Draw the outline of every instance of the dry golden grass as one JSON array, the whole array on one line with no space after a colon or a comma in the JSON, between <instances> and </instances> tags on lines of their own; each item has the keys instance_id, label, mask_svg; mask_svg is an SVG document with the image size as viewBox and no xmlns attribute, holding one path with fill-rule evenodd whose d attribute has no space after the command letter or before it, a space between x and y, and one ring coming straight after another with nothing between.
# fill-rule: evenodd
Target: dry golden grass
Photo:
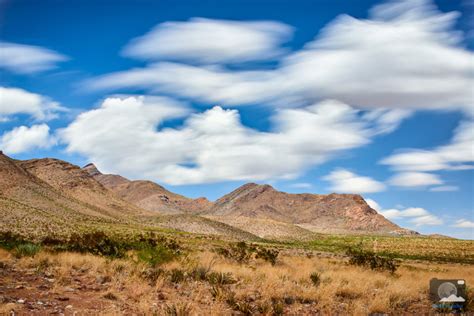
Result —
<instances>
[{"instance_id":1,"label":"dry golden grass","mask_svg":"<svg viewBox=\"0 0 474 316\"><path fill-rule=\"evenodd\" d=\"M67 309L81 313L121 314L216 315L228 315L238 310L243 313L270 315L279 313L304 315L316 313L366 315L371 313L418 314L430 312L431 304L428 298L428 283L431 278L465 278L468 284L474 284L474 265L404 262L394 275L383 272L377 272L348 265L344 259L299 256L291 253L281 254L275 267L261 260L252 260L246 264L240 264L207 251L197 251L159 268L163 270L152 270L144 264L129 259L113 260L86 254L41 252L32 258L15 259L9 252L0 249L0 261L8 267L14 267L15 273L6 267L0 276L0 288L3 298L0 313L17 312L63 312ZM191 277L191 272L199 267L214 272L230 273L237 283L214 286L207 281ZM170 274L173 269L183 272L185 279L172 282ZM314 285L309 276L316 272L320 277L319 285ZM67 302L55 302L60 296L68 296ZM155 279L148 276L151 271L160 271ZM37 301L50 302L49 306L35 305ZM14 303L19 296L27 302L23 304ZM46 290L38 290L42 284L50 282Z\"/></svg>"}]
</instances>

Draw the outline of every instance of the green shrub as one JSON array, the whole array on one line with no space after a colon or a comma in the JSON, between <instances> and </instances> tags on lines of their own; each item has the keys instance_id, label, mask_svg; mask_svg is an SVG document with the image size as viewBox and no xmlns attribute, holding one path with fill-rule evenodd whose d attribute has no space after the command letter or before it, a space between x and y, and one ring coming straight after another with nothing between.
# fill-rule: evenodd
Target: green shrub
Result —
<instances>
[{"instance_id":1,"label":"green shrub","mask_svg":"<svg viewBox=\"0 0 474 316\"><path fill-rule=\"evenodd\" d=\"M245 263L249 261L256 249L253 245L248 245L243 241L237 243L229 245L229 248L217 248L216 251L218 254L228 259L236 260L238 263Z\"/></svg>"},{"instance_id":2,"label":"green shrub","mask_svg":"<svg viewBox=\"0 0 474 316\"><path fill-rule=\"evenodd\" d=\"M272 264L270 265L274 265L276 264L279 253L279 251L274 249L269 249L262 247L261 247L256 250L256 256L254 256L258 259L262 259L270 263Z\"/></svg>"},{"instance_id":3,"label":"green shrub","mask_svg":"<svg viewBox=\"0 0 474 316\"><path fill-rule=\"evenodd\" d=\"M137 251L137 255L138 259L146 263L152 267L156 267L165 263L169 262L173 260L177 257L177 254L168 248L160 244L154 246L147 246Z\"/></svg>"},{"instance_id":4,"label":"green shrub","mask_svg":"<svg viewBox=\"0 0 474 316\"><path fill-rule=\"evenodd\" d=\"M41 246L33 243L25 242L26 243L17 244L13 250L14 251L14 255L19 258L27 256L30 257L34 256L41 250Z\"/></svg>"},{"instance_id":5,"label":"green shrub","mask_svg":"<svg viewBox=\"0 0 474 316\"><path fill-rule=\"evenodd\" d=\"M319 273L315 272L314 272L310 275L310 279L313 285L315 286L319 286L319 285L321 281L321 277Z\"/></svg>"},{"instance_id":6,"label":"green shrub","mask_svg":"<svg viewBox=\"0 0 474 316\"><path fill-rule=\"evenodd\" d=\"M73 251L85 253L91 253L97 255L105 256L113 258L121 258L125 257L127 251L130 247L120 240L113 239L100 230L95 232L82 234L72 234L67 242L56 245L54 249L59 250Z\"/></svg>"},{"instance_id":7,"label":"green shrub","mask_svg":"<svg viewBox=\"0 0 474 316\"><path fill-rule=\"evenodd\" d=\"M389 271L392 275L396 271L399 265L398 261L391 257L384 257L377 254L371 251L364 250L360 247L349 248L346 253L349 257L349 264L354 265L360 266L367 267L373 270L384 271Z\"/></svg>"}]
</instances>

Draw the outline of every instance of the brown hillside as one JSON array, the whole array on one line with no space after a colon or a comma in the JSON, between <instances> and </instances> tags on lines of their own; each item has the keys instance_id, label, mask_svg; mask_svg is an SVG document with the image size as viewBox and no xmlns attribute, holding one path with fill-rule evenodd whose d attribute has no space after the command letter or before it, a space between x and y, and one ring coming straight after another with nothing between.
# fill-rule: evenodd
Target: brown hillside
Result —
<instances>
[{"instance_id":1,"label":"brown hillside","mask_svg":"<svg viewBox=\"0 0 474 316\"><path fill-rule=\"evenodd\" d=\"M240 187L216 201L214 205L206 214L214 216L227 217L243 217L265 219L295 224L313 231L359 231L389 233L408 233L406 231L383 217L370 207L360 195L348 194L332 194L326 195L304 194L290 194L278 191L268 185L259 185L250 183Z\"/></svg>"},{"instance_id":2,"label":"brown hillside","mask_svg":"<svg viewBox=\"0 0 474 316\"><path fill-rule=\"evenodd\" d=\"M171 192L163 187L153 182L140 180L134 181L129 180L121 176L117 175L101 174L93 164L89 164L82 169L86 171L105 187L115 193L118 197L146 210L155 211L164 214L191 214L206 211L214 204L205 198L191 199L175 193Z\"/></svg>"}]
</instances>

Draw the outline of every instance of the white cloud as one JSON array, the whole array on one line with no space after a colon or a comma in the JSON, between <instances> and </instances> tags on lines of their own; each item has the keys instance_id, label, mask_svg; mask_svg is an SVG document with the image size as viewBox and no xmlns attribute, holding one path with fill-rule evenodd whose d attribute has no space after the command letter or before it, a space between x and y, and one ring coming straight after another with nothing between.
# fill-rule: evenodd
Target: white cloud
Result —
<instances>
[{"instance_id":1,"label":"white cloud","mask_svg":"<svg viewBox=\"0 0 474 316\"><path fill-rule=\"evenodd\" d=\"M0 147L6 154L16 154L26 152L38 148L48 148L55 144L55 139L49 135L49 127L45 124L40 125L34 125L30 127L22 126L17 127L10 131L4 133L0 140Z\"/></svg>"},{"instance_id":2,"label":"white cloud","mask_svg":"<svg viewBox=\"0 0 474 316\"><path fill-rule=\"evenodd\" d=\"M404 187L418 187L444 184L440 177L434 174L419 172L403 172L395 175L389 179L388 183L395 186Z\"/></svg>"},{"instance_id":3,"label":"white cloud","mask_svg":"<svg viewBox=\"0 0 474 316\"><path fill-rule=\"evenodd\" d=\"M463 219L459 219L461 220L457 220L453 227L464 228L474 228L474 222L469 220Z\"/></svg>"},{"instance_id":4,"label":"white cloud","mask_svg":"<svg viewBox=\"0 0 474 316\"><path fill-rule=\"evenodd\" d=\"M349 171L344 169L338 169L333 171L328 175L323 178L331 183L330 189L336 192L345 193L366 193L379 192L385 190L385 185L369 177L360 176Z\"/></svg>"},{"instance_id":5,"label":"white cloud","mask_svg":"<svg viewBox=\"0 0 474 316\"><path fill-rule=\"evenodd\" d=\"M410 222L416 226L433 226L442 225L443 223L443 221L438 217L434 215L425 215L427 216L423 216L417 217L410 221Z\"/></svg>"},{"instance_id":6,"label":"white cloud","mask_svg":"<svg viewBox=\"0 0 474 316\"><path fill-rule=\"evenodd\" d=\"M166 22L158 25L145 35L131 41L124 49L124 55L145 59L157 59L190 60L205 63L238 62L253 60L261 60L271 58L281 54L280 44L289 39L292 34L292 28L284 23L269 21L261 21L255 22L241 21L216 20L200 18L194 18L185 22Z\"/></svg>"},{"instance_id":7,"label":"white cloud","mask_svg":"<svg viewBox=\"0 0 474 316\"><path fill-rule=\"evenodd\" d=\"M447 185L445 186L438 186L430 188L429 192L430 191L435 192L447 192L458 191L459 189L459 187L455 186Z\"/></svg>"},{"instance_id":8,"label":"white cloud","mask_svg":"<svg viewBox=\"0 0 474 316\"><path fill-rule=\"evenodd\" d=\"M335 99L364 108L462 110L473 114L471 88L474 83L472 74L474 70L473 54L461 46L461 35L453 29L458 13L441 13L427 0L407 0L376 7L371 11L369 20L358 19L347 16L340 16L332 22L311 42L302 49L285 57L275 69L262 71L234 71L224 67L201 67L172 63L156 63L142 68L104 75L87 82L88 88L107 89L137 87L146 88L152 91L160 91L209 103L219 102L227 106L263 103L281 106L310 104L322 99ZM394 127L407 114L398 113L385 119L395 121Z\"/></svg>"},{"instance_id":9,"label":"white cloud","mask_svg":"<svg viewBox=\"0 0 474 316\"><path fill-rule=\"evenodd\" d=\"M374 200L372 199L366 198L368 199L365 199L367 204L373 209L377 211L380 211L381 209L380 205Z\"/></svg>"},{"instance_id":10,"label":"white cloud","mask_svg":"<svg viewBox=\"0 0 474 316\"><path fill-rule=\"evenodd\" d=\"M22 74L26 74L39 72L55 68L58 63L65 61L69 58L52 50L37 46L25 45L0 41L0 67L9 71Z\"/></svg>"},{"instance_id":11,"label":"white cloud","mask_svg":"<svg viewBox=\"0 0 474 316\"><path fill-rule=\"evenodd\" d=\"M417 207L412 207L401 209L396 208L388 209L384 209L376 202L367 198L367 203L380 214L390 220L406 219L412 224L416 226L434 226L443 224L442 219L423 208Z\"/></svg>"},{"instance_id":12,"label":"white cloud","mask_svg":"<svg viewBox=\"0 0 474 316\"><path fill-rule=\"evenodd\" d=\"M97 164L99 168L133 177L144 177L171 184L199 183L232 180L259 180L277 178L293 178L310 166L324 162L332 155L341 151L367 144L372 134L369 124L360 119L357 112L347 105L333 101L329 101L299 109L281 109L271 119L273 125L272 132L263 132L246 127L241 123L238 111L215 107L202 113L198 113L187 116L181 127L157 129L166 119L187 115L187 110L175 102L165 98L133 97L107 98L99 108L83 113L60 134L69 152L81 153Z\"/></svg>"},{"instance_id":13,"label":"white cloud","mask_svg":"<svg viewBox=\"0 0 474 316\"><path fill-rule=\"evenodd\" d=\"M473 147L474 139L474 121L463 121L456 129L450 143L446 145L439 146L431 150L424 150L410 149L403 152L394 154L388 157L383 159L380 163L391 166L394 170L409 171L426 171L449 170L462 170L474 168L474 151Z\"/></svg>"},{"instance_id":14,"label":"white cloud","mask_svg":"<svg viewBox=\"0 0 474 316\"><path fill-rule=\"evenodd\" d=\"M26 91L18 88L9 88L0 86L0 119L6 120L11 116L17 114L26 114L31 116L38 120L48 120L57 117L57 112L66 111L66 109L60 106L59 103L55 102L44 96Z\"/></svg>"}]
</instances>

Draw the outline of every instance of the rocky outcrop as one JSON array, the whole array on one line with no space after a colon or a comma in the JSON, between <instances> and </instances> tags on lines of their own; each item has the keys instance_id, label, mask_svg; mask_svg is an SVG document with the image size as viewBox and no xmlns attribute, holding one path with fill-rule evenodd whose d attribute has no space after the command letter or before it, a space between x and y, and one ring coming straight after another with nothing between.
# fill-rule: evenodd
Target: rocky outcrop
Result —
<instances>
[{"instance_id":1,"label":"rocky outcrop","mask_svg":"<svg viewBox=\"0 0 474 316\"><path fill-rule=\"evenodd\" d=\"M278 191L269 185L261 185L250 183L242 186L230 193L217 200L212 208L205 214L213 216L234 217L238 216L271 220L295 224L314 231L331 231L336 232L359 231L388 233L405 232L402 228L391 222L371 208L360 195L350 194L331 194L327 195L307 194L290 194Z\"/></svg>"}]
</instances>

